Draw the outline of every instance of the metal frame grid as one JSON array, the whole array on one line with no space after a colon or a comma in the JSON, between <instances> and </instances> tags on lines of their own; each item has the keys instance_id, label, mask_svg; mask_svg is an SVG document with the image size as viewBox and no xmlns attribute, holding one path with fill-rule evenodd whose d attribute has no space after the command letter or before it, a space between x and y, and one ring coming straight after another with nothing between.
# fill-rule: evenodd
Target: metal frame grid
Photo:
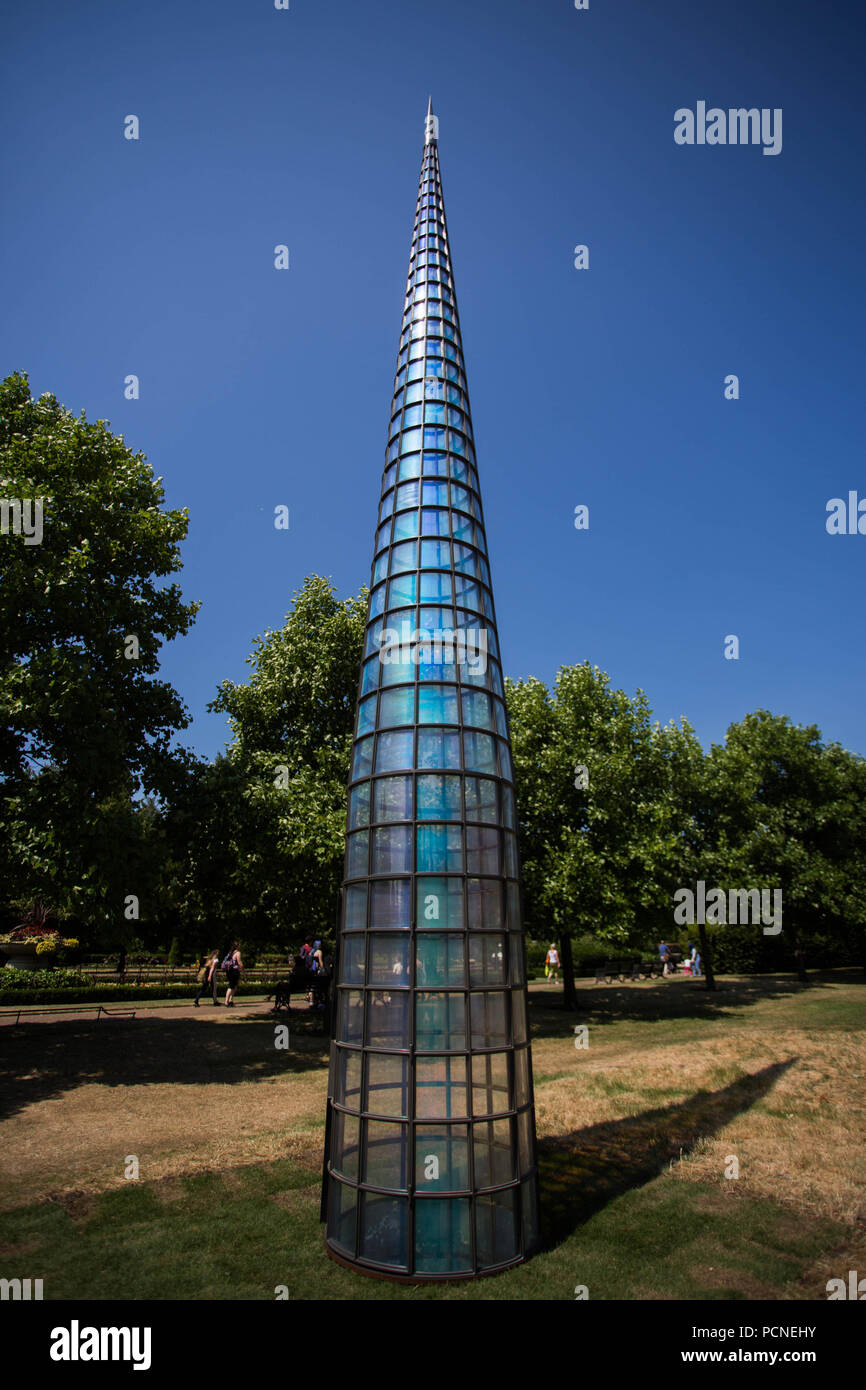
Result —
<instances>
[{"instance_id":1,"label":"metal frame grid","mask_svg":"<svg viewBox=\"0 0 866 1390\"><path fill-rule=\"evenodd\" d=\"M375 546L349 787L346 867L339 924L322 1206L326 1247L339 1262L392 1279L463 1279L507 1268L525 1259L538 1244L537 1163L516 821L509 736L465 371L435 140L428 139L423 156ZM418 641L418 633L486 633L486 663L474 673ZM384 663L379 650L382 630L405 631L410 633L395 662Z\"/></svg>"}]
</instances>

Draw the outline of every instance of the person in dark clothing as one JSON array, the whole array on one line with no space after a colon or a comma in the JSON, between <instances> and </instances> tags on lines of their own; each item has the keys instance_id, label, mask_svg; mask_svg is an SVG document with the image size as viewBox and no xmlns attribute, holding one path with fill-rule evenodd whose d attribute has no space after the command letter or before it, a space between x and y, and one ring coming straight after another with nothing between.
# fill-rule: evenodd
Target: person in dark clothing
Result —
<instances>
[{"instance_id":1,"label":"person in dark clothing","mask_svg":"<svg viewBox=\"0 0 866 1390\"><path fill-rule=\"evenodd\" d=\"M219 955L218 951L212 951L206 961L200 979L199 988L194 1000L195 1006L199 1008L199 1001L203 993L212 992L212 1001L214 1005L219 1005L217 995L219 960Z\"/></svg>"}]
</instances>

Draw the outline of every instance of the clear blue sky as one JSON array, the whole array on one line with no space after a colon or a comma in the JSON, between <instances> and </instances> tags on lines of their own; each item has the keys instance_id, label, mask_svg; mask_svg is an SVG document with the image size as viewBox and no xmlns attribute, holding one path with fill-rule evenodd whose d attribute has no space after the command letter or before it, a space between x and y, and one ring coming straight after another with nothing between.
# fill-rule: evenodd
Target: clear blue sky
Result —
<instances>
[{"instance_id":1,"label":"clear blue sky","mask_svg":"<svg viewBox=\"0 0 866 1390\"><path fill-rule=\"evenodd\" d=\"M1 374L20 368L73 411L108 420L165 480L168 503L191 510L181 584L203 607L191 634L167 649L163 667L195 717L183 740L210 756L226 741L225 721L205 710L221 678L245 679L253 635L279 624L308 573L328 574L346 596L368 580L428 92L440 117L440 150L505 673L552 680L559 665L590 660L628 691L643 687L658 718L688 717L706 745L749 710L767 706L863 753L865 536L828 536L826 501L866 487L864 460L864 16L853 1L594 0L580 13L570 0L294 1L286 12L266 0L151 0L22 5L5 27ZM783 151L674 144L674 110L697 104L783 109ZM575 504L590 505L590 531L573 529ZM740 636L740 661L723 659L724 636ZM575 244L590 246L590 270L573 269ZM141 400L123 399L126 374L140 376ZM140 116L140 141L122 138L127 114ZM290 507L291 530L274 530L273 508ZM276 244L290 246L290 270L273 269ZM737 373L742 398L725 401L723 379Z\"/></svg>"}]
</instances>

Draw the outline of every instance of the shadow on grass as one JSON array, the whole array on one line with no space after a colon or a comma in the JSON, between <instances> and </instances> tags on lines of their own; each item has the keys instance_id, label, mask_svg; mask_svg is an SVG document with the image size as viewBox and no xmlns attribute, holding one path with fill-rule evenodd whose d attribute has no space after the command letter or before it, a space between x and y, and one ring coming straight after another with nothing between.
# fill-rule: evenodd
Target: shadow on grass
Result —
<instances>
[{"instance_id":1,"label":"shadow on grass","mask_svg":"<svg viewBox=\"0 0 866 1390\"><path fill-rule=\"evenodd\" d=\"M548 1249L556 1245L617 1196L654 1180L672 1160L690 1152L699 1140L712 1135L768 1093L778 1079L799 1059L795 1057L773 1064L716 1091L699 1091L688 1100L616 1121L605 1122L568 1134L539 1141L539 1174L545 1245Z\"/></svg>"},{"instance_id":2,"label":"shadow on grass","mask_svg":"<svg viewBox=\"0 0 866 1390\"><path fill-rule=\"evenodd\" d=\"M326 1067L330 1041L318 1032L305 1031L294 1017L253 1014L245 1018L240 1010L231 1025L200 1019L151 1019L142 1013L137 1019L69 1020L21 1026L4 1030L0 1080L0 1116L7 1117L31 1105L87 1084L118 1086L142 1084L235 1084L290 1073L301 1074ZM275 1023L289 1023L289 1049L275 1048Z\"/></svg>"},{"instance_id":3,"label":"shadow on grass","mask_svg":"<svg viewBox=\"0 0 866 1390\"><path fill-rule=\"evenodd\" d=\"M679 977L648 982L597 984L581 980L577 988L577 1011L565 1009L562 994L542 989L530 989L530 1013L535 1022L542 1024L545 1036L566 1035L572 1031L575 1017L579 1014L583 1021L647 1022L678 1019L702 1021L730 1018L736 1010L748 1006L830 989L833 984L866 984L861 971L834 971L832 976L810 975L806 983L801 982L792 974L723 978L714 992L707 991L703 981Z\"/></svg>"}]
</instances>

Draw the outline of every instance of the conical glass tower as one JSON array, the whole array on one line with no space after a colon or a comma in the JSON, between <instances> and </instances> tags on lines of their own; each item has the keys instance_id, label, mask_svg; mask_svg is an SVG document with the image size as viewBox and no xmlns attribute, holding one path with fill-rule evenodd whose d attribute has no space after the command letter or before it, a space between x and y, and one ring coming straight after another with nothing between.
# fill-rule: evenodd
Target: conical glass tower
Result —
<instances>
[{"instance_id":1,"label":"conical glass tower","mask_svg":"<svg viewBox=\"0 0 866 1390\"><path fill-rule=\"evenodd\" d=\"M337 1259L372 1272L416 1280L467 1277L508 1267L526 1258L537 1242L536 1154L512 766L486 543L438 157L438 123L430 103L379 511L349 789L346 864L338 944L323 1197L327 1248Z\"/></svg>"}]
</instances>

